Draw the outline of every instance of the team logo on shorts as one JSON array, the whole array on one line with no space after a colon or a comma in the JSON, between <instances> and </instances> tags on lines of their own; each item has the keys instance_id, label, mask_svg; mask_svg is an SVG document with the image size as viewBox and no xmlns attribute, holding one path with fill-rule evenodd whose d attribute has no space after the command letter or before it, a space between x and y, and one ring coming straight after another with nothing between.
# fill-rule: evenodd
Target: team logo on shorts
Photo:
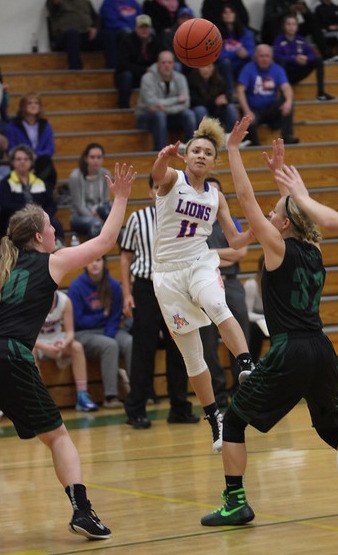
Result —
<instances>
[{"instance_id":1,"label":"team logo on shorts","mask_svg":"<svg viewBox=\"0 0 338 555\"><path fill-rule=\"evenodd\" d=\"M173 315L174 322L176 326L176 329L180 329L184 326L189 325L189 322L183 317L179 316L179 314L174 314L176 315Z\"/></svg>"}]
</instances>

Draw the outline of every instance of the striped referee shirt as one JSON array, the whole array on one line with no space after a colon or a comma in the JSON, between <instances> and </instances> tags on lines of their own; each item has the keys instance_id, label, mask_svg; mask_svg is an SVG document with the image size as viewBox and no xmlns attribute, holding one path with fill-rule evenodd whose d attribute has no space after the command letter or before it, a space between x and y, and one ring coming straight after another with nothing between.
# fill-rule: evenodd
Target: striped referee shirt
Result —
<instances>
[{"instance_id":1,"label":"striped referee shirt","mask_svg":"<svg viewBox=\"0 0 338 555\"><path fill-rule=\"evenodd\" d=\"M152 255L154 231L154 224L155 206L149 206L144 209L133 212L128 219L121 243L121 249L130 252L134 252L135 256L130 268L131 274L135 277L152 280Z\"/></svg>"}]
</instances>

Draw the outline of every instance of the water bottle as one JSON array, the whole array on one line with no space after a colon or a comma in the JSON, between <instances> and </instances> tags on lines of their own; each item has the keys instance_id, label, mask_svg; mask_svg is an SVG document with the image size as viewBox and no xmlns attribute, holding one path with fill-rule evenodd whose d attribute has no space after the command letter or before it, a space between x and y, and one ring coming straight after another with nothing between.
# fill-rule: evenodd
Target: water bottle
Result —
<instances>
[{"instance_id":1,"label":"water bottle","mask_svg":"<svg viewBox=\"0 0 338 555\"><path fill-rule=\"evenodd\" d=\"M72 247L77 246L80 244L80 241L77 235L75 234L73 234L71 238L70 246Z\"/></svg>"}]
</instances>

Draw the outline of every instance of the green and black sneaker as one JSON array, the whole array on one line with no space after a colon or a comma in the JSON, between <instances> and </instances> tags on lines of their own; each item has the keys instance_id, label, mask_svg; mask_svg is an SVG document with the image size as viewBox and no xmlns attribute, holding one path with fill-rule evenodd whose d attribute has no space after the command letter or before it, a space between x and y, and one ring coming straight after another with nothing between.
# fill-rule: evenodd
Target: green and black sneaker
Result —
<instances>
[{"instance_id":1,"label":"green and black sneaker","mask_svg":"<svg viewBox=\"0 0 338 555\"><path fill-rule=\"evenodd\" d=\"M225 502L223 506L209 514L201 518L201 524L205 526L239 525L242 525L251 521L254 519L255 515L252 509L247 502L245 492L243 488L231 492L223 491L222 496Z\"/></svg>"}]
</instances>

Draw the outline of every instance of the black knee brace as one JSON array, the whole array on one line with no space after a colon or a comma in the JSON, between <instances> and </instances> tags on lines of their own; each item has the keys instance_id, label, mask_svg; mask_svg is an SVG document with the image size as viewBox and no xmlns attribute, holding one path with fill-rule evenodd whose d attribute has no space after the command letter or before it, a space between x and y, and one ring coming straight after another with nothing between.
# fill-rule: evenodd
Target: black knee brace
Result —
<instances>
[{"instance_id":1,"label":"black knee brace","mask_svg":"<svg viewBox=\"0 0 338 555\"><path fill-rule=\"evenodd\" d=\"M242 419L229 407L223 418L223 431L222 438L223 436L223 441L235 443L245 443L245 430L247 423Z\"/></svg>"},{"instance_id":2,"label":"black knee brace","mask_svg":"<svg viewBox=\"0 0 338 555\"><path fill-rule=\"evenodd\" d=\"M338 446L338 431L337 427L332 427L334 428L324 428L326 429L320 428L322 429L315 428L318 434L328 445L332 447L336 450Z\"/></svg>"}]
</instances>

